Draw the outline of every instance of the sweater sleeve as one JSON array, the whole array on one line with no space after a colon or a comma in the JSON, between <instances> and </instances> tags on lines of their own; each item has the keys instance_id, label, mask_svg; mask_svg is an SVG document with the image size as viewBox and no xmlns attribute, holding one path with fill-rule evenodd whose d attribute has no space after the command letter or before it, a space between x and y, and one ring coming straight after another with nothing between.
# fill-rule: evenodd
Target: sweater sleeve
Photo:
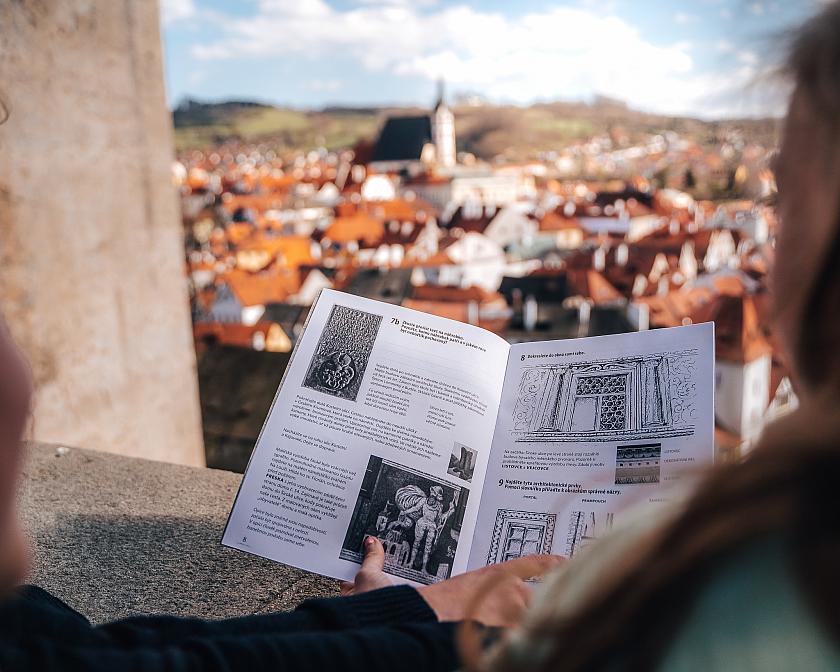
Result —
<instances>
[{"instance_id":1,"label":"sweater sleeve","mask_svg":"<svg viewBox=\"0 0 840 672\"><path fill-rule=\"evenodd\" d=\"M364 627L347 630L285 632L231 635L222 637L193 636L162 646L152 644L125 646L115 642L77 643L36 638L7 644L0 651L0 670L39 670L43 672L68 672L79 670L90 672L132 671L203 672L264 671L325 672L332 669L347 672L391 672L395 669L405 672L428 670L442 672L455 669L458 663L454 642L455 623L424 622L395 626Z\"/></svg>"},{"instance_id":2,"label":"sweater sleeve","mask_svg":"<svg viewBox=\"0 0 840 672\"><path fill-rule=\"evenodd\" d=\"M125 645L154 642L159 645L180 641L188 637L222 637L279 633L336 631L390 625L405 625L411 623L433 623L437 620L434 612L416 590L407 586L395 586L353 596L307 600L292 612L257 615L217 621L172 617L137 617L118 621L94 628L103 638Z\"/></svg>"}]
</instances>

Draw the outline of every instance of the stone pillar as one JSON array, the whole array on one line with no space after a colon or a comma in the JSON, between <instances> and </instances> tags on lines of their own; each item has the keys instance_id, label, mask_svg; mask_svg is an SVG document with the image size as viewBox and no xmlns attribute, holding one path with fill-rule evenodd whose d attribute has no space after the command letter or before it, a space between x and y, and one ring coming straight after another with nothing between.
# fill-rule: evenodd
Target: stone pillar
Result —
<instances>
[{"instance_id":1,"label":"stone pillar","mask_svg":"<svg viewBox=\"0 0 840 672\"><path fill-rule=\"evenodd\" d=\"M35 439L193 465L204 464L193 346L191 336L178 205L170 174L173 152L171 120L165 102L158 10L155 0L20 0L0 3L0 99L9 112L0 129L0 309L32 363L36 385Z\"/></svg>"}]
</instances>

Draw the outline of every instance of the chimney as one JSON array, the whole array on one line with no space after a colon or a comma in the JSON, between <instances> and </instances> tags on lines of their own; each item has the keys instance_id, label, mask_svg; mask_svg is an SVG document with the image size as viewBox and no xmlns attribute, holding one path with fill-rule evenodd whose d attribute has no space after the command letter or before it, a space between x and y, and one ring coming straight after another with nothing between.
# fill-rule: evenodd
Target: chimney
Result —
<instances>
[{"instance_id":1,"label":"chimney","mask_svg":"<svg viewBox=\"0 0 840 672\"><path fill-rule=\"evenodd\" d=\"M604 271L606 264L606 250L604 247L600 247L595 250L593 257L593 266L594 270L599 271Z\"/></svg>"},{"instance_id":2,"label":"chimney","mask_svg":"<svg viewBox=\"0 0 840 672\"><path fill-rule=\"evenodd\" d=\"M538 317L538 304L533 295L528 295L525 300L523 308L523 327L526 332L530 332L534 331L537 325Z\"/></svg>"},{"instance_id":3,"label":"chimney","mask_svg":"<svg viewBox=\"0 0 840 672\"><path fill-rule=\"evenodd\" d=\"M470 301L467 305L467 322L472 325L478 325L479 321L479 304L475 301Z\"/></svg>"},{"instance_id":4,"label":"chimney","mask_svg":"<svg viewBox=\"0 0 840 672\"><path fill-rule=\"evenodd\" d=\"M644 303L633 304L637 311L637 322L636 326L638 331L647 331L650 327L650 313L648 304Z\"/></svg>"},{"instance_id":5,"label":"chimney","mask_svg":"<svg viewBox=\"0 0 840 672\"><path fill-rule=\"evenodd\" d=\"M515 315L522 315L523 311L523 294L521 288L513 288L511 295L512 309Z\"/></svg>"},{"instance_id":6,"label":"chimney","mask_svg":"<svg viewBox=\"0 0 840 672\"><path fill-rule=\"evenodd\" d=\"M588 334L590 323L592 303L590 300L584 300L580 302L578 310L579 314L579 335L582 336Z\"/></svg>"},{"instance_id":7,"label":"chimney","mask_svg":"<svg viewBox=\"0 0 840 672\"><path fill-rule=\"evenodd\" d=\"M634 281L632 289L632 294L634 297L643 296L646 290L648 285L648 281L646 277L640 274L637 274Z\"/></svg>"},{"instance_id":8,"label":"chimney","mask_svg":"<svg viewBox=\"0 0 840 672\"><path fill-rule=\"evenodd\" d=\"M680 222L675 218L671 218L669 225L669 231L670 235L675 235L679 234L680 230Z\"/></svg>"},{"instance_id":9,"label":"chimney","mask_svg":"<svg viewBox=\"0 0 840 672\"><path fill-rule=\"evenodd\" d=\"M621 243L616 250L615 260L617 265L623 267L628 263L629 257L629 246L625 243Z\"/></svg>"}]
</instances>

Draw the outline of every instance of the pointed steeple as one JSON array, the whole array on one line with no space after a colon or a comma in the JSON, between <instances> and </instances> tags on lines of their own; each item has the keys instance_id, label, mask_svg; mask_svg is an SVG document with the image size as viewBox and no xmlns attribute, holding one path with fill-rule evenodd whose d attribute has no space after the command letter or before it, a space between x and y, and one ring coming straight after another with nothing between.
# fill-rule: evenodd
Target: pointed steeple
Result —
<instances>
[{"instance_id":1,"label":"pointed steeple","mask_svg":"<svg viewBox=\"0 0 840 672\"><path fill-rule=\"evenodd\" d=\"M437 100L434 109L436 111L442 107L446 108L445 93L445 86L444 79L440 78L437 83Z\"/></svg>"},{"instance_id":2,"label":"pointed steeple","mask_svg":"<svg viewBox=\"0 0 840 672\"><path fill-rule=\"evenodd\" d=\"M453 114L446 104L443 78L438 83L438 99L431 117L432 135L432 140L435 148L436 160L439 166L450 167L454 166L456 162L456 145Z\"/></svg>"}]
</instances>

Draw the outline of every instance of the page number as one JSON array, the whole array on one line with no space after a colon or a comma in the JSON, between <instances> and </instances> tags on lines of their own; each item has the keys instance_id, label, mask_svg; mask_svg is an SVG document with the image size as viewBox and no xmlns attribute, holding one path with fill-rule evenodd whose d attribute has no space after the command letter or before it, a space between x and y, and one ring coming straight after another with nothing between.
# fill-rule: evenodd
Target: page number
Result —
<instances>
[{"instance_id":1,"label":"page number","mask_svg":"<svg viewBox=\"0 0 840 672\"><path fill-rule=\"evenodd\" d=\"M399 323L400 323L398 319L392 317L390 323L395 325L399 325Z\"/></svg>"}]
</instances>

